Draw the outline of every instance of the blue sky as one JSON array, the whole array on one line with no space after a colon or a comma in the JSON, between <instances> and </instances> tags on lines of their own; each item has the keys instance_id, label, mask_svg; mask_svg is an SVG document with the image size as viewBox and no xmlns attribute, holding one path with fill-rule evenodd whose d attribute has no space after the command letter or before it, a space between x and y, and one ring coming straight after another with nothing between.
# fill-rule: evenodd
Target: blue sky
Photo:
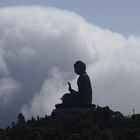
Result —
<instances>
[{"instance_id":1,"label":"blue sky","mask_svg":"<svg viewBox=\"0 0 140 140\"><path fill-rule=\"evenodd\" d=\"M140 10L140 1L138 0L116 0L118 1L112 0L64 0L0 0L0 5L1 7L5 6L22 5L36 5L51 6L63 9L74 11L86 19L88 22L93 23L101 27L110 29L111 31L116 32L122 33L122 34L127 36L128 35L132 34L139 35L140 33L139 24L140 26L140 20L139 16Z\"/></svg>"}]
</instances>

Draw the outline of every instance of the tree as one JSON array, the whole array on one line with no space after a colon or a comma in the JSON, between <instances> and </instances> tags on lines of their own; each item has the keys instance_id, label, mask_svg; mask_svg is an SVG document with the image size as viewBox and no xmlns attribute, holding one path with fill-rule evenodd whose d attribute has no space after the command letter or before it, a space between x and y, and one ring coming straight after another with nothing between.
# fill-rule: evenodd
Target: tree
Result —
<instances>
[{"instance_id":1,"label":"tree","mask_svg":"<svg viewBox=\"0 0 140 140\"><path fill-rule=\"evenodd\" d=\"M18 123L20 124L24 124L25 122L25 118L23 114L21 113L19 113L18 118Z\"/></svg>"}]
</instances>

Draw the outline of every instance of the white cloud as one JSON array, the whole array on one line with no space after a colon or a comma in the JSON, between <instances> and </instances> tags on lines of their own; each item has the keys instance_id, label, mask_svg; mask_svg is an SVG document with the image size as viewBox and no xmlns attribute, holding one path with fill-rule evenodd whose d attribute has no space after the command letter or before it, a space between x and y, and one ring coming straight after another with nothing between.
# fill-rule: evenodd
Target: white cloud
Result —
<instances>
[{"instance_id":1,"label":"white cloud","mask_svg":"<svg viewBox=\"0 0 140 140\"><path fill-rule=\"evenodd\" d=\"M32 116L37 116L38 114L42 116L45 116L47 114L51 114L52 110L56 107L54 105L58 103L60 103L60 99L63 94L66 90L65 86L66 86L64 82L64 75L61 75L63 74L59 72L57 68L52 68L50 72L50 77L44 81L40 91L39 93L35 93L35 95L31 101L29 105L27 104L23 106L22 111L26 117L26 118L30 118Z\"/></svg>"},{"instance_id":2,"label":"white cloud","mask_svg":"<svg viewBox=\"0 0 140 140\"><path fill-rule=\"evenodd\" d=\"M91 78L93 85L93 102L99 105L106 105L111 106L112 109L119 110L126 114L128 114L134 107L137 112L140 112L139 103L140 96L139 94L140 88L138 84L140 83L140 73L139 75L140 67L140 37L133 35L126 37L118 33L114 33L108 29L103 29L92 24L87 23L84 19L73 12L52 8L36 6L31 6L27 7L23 6L7 7L0 9L0 74L1 78L12 78L12 80L21 82L22 90L16 97L13 93L14 104L15 108L10 107L18 111L22 108L22 111L28 116L37 114L42 115L50 113L56 101L60 101L59 96L67 92L66 87L67 81L76 79L73 70L73 63L77 60L83 60L87 65L87 70ZM55 66L59 71L53 72L57 74L51 76L50 71L54 69ZM10 94L10 90L4 94L1 89L0 93L6 96ZM73 82L73 86L76 86L76 82Z\"/></svg>"}]
</instances>

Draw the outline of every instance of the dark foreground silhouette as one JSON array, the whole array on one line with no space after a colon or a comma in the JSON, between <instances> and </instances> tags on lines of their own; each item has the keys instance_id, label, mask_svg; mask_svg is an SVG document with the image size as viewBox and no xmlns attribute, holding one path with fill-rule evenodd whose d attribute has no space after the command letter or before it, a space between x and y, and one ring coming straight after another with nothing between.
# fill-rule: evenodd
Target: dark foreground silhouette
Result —
<instances>
[{"instance_id":1,"label":"dark foreground silhouette","mask_svg":"<svg viewBox=\"0 0 140 140\"><path fill-rule=\"evenodd\" d=\"M68 82L69 88L68 88L70 93L68 93L64 94L62 98L61 97L62 101L62 104L60 104L56 105L56 108L65 107L75 107L79 106L77 107L84 106L90 106L92 103L92 89L90 79L87 73L86 72L86 67L85 63L84 63L81 61L77 61L74 65L74 70L77 75L79 75L79 77L77 81L78 91L74 90L75 89L72 89L70 82Z\"/></svg>"},{"instance_id":2,"label":"dark foreground silhouette","mask_svg":"<svg viewBox=\"0 0 140 140\"><path fill-rule=\"evenodd\" d=\"M109 107L104 107L94 106L92 109L85 113L80 115L77 119L68 118L64 118L62 119L58 118L54 118L51 116L46 116L42 118L38 117L36 118L32 117L32 119L27 121L25 121L23 114L19 114L17 121L18 122L13 122L10 126L5 129L0 129L0 140L140 140L140 114L134 114L130 117L126 117L121 114L120 112L116 112L112 111Z\"/></svg>"},{"instance_id":3,"label":"dark foreground silhouette","mask_svg":"<svg viewBox=\"0 0 140 140\"><path fill-rule=\"evenodd\" d=\"M75 71L79 76L77 83L78 87L78 91L73 90L69 82L69 89L70 93L65 94L62 98L62 104L56 105L56 109L52 112L51 116L46 116L41 119L38 115L36 119L33 116L31 120L26 121L24 116L21 112L18 116L17 122L12 122L12 124L5 129L0 129L0 140L140 140L140 114L134 114L128 117L123 116L120 112L116 112L112 111L109 107L100 107L92 104L92 90L90 80L86 72L86 67L84 63L80 61L75 63L74 68Z\"/></svg>"}]
</instances>

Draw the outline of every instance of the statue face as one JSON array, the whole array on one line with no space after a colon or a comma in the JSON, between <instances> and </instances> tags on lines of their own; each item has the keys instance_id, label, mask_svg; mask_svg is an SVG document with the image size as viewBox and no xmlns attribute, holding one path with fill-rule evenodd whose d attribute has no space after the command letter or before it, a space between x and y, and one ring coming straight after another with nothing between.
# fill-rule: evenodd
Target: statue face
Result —
<instances>
[{"instance_id":1,"label":"statue face","mask_svg":"<svg viewBox=\"0 0 140 140\"><path fill-rule=\"evenodd\" d=\"M78 67L74 67L74 69L75 73L79 75L83 74L83 70L82 72L81 69Z\"/></svg>"}]
</instances>

